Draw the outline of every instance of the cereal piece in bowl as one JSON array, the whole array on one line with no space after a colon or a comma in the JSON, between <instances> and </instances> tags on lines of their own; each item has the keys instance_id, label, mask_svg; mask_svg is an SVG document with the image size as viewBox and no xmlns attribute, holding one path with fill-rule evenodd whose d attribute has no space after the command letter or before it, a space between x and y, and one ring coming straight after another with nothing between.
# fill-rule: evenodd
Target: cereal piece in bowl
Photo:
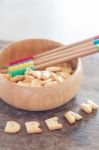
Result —
<instances>
[{"instance_id":1,"label":"cereal piece in bowl","mask_svg":"<svg viewBox=\"0 0 99 150\"><path fill-rule=\"evenodd\" d=\"M40 77L44 80L48 80L47 79L51 78L51 76L52 76L50 71L42 71L42 77Z\"/></svg>"},{"instance_id":2,"label":"cereal piece in bowl","mask_svg":"<svg viewBox=\"0 0 99 150\"><path fill-rule=\"evenodd\" d=\"M31 83L31 87L42 87L42 81L38 79L33 79Z\"/></svg>"},{"instance_id":3,"label":"cereal piece in bowl","mask_svg":"<svg viewBox=\"0 0 99 150\"><path fill-rule=\"evenodd\" d=\"M51 67L47 67L46 70L51 72L55 72L63 70L62 69L62 68L58 66L53 66Z\"/></svg>"}]
</instances>

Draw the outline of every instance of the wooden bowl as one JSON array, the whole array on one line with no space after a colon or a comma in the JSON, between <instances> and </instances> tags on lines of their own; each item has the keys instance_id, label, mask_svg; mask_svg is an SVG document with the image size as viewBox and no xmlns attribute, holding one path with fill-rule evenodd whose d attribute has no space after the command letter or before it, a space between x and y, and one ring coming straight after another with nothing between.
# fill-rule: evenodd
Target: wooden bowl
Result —
<instances>
[{"instance_id":1,"label":"wooden bowl","mask_svg":"<svg viewBox=\"0 0 99 150\"><path fill-rule=\"evenodd\" d=\"M9 81L1 75L0 76L0 96L4 101L13 106L22 109L32 111L40 111L52 109L60 106L68 102L75 96L79 89L81 84L83 73L82 74L82 69L81 60L79 59L75 59L70 62L75 70L75 71L72 76L63 82L60 83L50 87L23 87L16 84L14 84ZM2 67L8 64L8 62L13 61L13 60L28 56L30 56L34 55L43 51L47 51L60 46L63 44L54 41L42 39L27 39L29 40L24 40L10 45L3 49L3 50L0 55L0 64Z\"/></svg>"}]
</instances>

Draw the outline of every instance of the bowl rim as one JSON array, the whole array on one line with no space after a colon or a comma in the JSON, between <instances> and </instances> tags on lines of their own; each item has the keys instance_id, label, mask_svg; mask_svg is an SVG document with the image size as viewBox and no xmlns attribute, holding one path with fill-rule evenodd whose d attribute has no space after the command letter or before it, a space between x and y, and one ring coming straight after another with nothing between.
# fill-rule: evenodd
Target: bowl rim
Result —
<instances>
[{"instance_id":1,"label":"bowl rim","mask_svg":"<svg viewBox=\"0 0 99 150\"><path fill-rule=\"evenodd\" d=\"M20 40L13 42L13 41L9 43L2 48L0 50L1 50L0 53L1 55L2 51L4 51L11 46L15 46L14 45L22 42L26 42L27 40L27 42L31 40L31 41L34 40L38 40L42 41L40 40L45 41L43 40L47 41L54 42L58 44L60 44L60 46L65 44L64 43L50 39L44 38L31 38L27 39Z\"/></svg>"}]
</instances>

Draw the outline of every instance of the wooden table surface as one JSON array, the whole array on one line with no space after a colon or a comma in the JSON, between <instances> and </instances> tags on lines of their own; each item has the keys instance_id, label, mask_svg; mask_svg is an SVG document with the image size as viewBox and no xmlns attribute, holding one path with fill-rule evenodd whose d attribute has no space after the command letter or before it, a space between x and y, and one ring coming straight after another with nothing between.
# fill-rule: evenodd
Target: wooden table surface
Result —
<instances>
[{"instance_id":1,"label":"wooden table surface","mask_svg":"<svg viewBox=\"0 0 99 150\"><path fill-rule=\"evenodd\" d=\"M87 99L91 99L95 102L99 104L99 54L87 57L82 59L83 63L84 73L84 78L83 83L80 90L76 96L72 100L72 101L57 109L52 110L43 112L31 112L19 110L10 106L1 100L0 101L0 150L53 150L99 150L99 112L95 111L91 114L86 114L83 112L79 110L79 105L84 101ZM26 121L33 121L31 120L36 120L40 122L43 130L43 134L39 134L27 135L24 125L25 120ZM17 134L12 135L6 134L3 132L5 125L8 120L15 120L19 122L22 126L22 130ZM53 131L49 132L44 122L45 119L53 116L57 116L62 124L64 126L62 130ZM83 115L83 120L78 122L77 123L73 125L69 125L67 121L64 118L63 113L69 110L72 110L76 112L78 112ZM2 41L0 43L0 48L4 46L7 43Z\"/></svg>"}]
</instances>

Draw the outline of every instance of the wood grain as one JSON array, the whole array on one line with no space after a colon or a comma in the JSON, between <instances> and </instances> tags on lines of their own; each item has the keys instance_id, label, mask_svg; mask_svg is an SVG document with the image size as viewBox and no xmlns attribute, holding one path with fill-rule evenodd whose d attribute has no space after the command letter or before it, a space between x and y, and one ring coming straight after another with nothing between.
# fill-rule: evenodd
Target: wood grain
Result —
<instances>
[{"instance_id":1,"label":"wood grain","mask_svg":"<svg viewBox=\"0 0 99 150\"><path fill-rule=\"evenodd\" d=\"M14 150L12 149L19 150L40 150L38 149L45 150L99 150L99 112L93 112L92 114L88 115L82 112L79 112L79 106L83 101L87 99L91 99L98 104L99 104L99 69L97 69L99 65L99 55L94 55L83 59L84 74L85 76L81 90L78 93L75 98L67 104L57 109L51 110L53 111L36 112L32 112L22 111L18 109L16 109L8 105L1 100L0 103L0 150ZM40 122L43 129L43 133L40 135L27 135L25 130L24 123L25 121L29 121L32 120L36 120ZM13 135L4 134L3 131L7 120L15 120L22 124L22 129L19 134ZM63 125L65 127L61 130L52 132L49 132L44 122L44 119L48 118L54 116L58 116L60 121ZM72 110L76 112L78 112L83 115L84 118L83 121L77 123L71 126L65 120L63 116L64 112L69 111L67 110Z\"/></svg>"}]
</instances>

